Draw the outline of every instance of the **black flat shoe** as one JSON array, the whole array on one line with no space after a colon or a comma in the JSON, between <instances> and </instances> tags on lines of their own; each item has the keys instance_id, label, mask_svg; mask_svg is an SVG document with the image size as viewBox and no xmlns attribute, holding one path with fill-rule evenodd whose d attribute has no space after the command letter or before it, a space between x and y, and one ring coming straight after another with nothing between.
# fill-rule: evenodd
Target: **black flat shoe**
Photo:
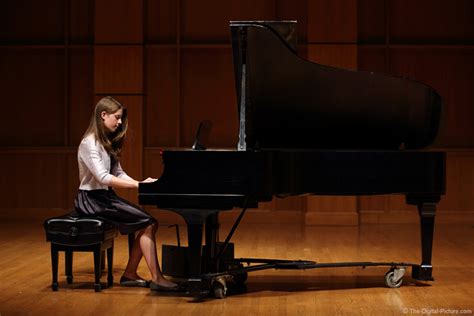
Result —
<instances>
[{"instance_id":1,"label":"black flat shoe","mask_svg":"<svg viewBox=\"0 0 474 316\"><path fill-rule=\"evenodd\" d=\"M154 291L163 292L182 292L185 290L180 286L178 285L171 287L162 286L152 281L150 283L150 290Z\"/></svg>"},{"instance_id":2,"label":"black flat shoe","mask_svg":"<svg viewBox=\"0 0 474 316\"><path fill-rule=\"evenodd\" d=\"M124 276L122 276L120 280L120 285L130 287L142 287L146 288L150 287L150 281L148 281L140 279L130 279Z\"/></svg>"}]
</instances>

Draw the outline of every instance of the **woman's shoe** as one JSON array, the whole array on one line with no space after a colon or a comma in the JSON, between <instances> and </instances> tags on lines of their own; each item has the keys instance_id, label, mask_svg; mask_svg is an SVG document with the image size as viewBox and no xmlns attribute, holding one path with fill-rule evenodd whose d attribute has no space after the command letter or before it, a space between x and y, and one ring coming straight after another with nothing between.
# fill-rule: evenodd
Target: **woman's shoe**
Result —
<instances>
[{"instance_id":1,"label":"woman's shoe","mask_svg":"<svg viewBox=\"0 0 474 316\"><path fill-rule=\"evenodd\" d=\"M124 286L133 287L142 287L146 288L150 287L150 281L148 281L141 279L130 279L124 276L122 276L120 280L120 285Z\"/></svg>"},{"instance_id":2,"label":"woman's shoe","mask_svg":"<svg viewBox=\"0 0 474 316\"><path fill-rule=\"evenodd\" d=\"M183 290L183 288L182 287L178 285L171 287L162 286L152 281L150 283L150 290L154 291L165 292L182 292Z\"/></svg>"}]
</instances>

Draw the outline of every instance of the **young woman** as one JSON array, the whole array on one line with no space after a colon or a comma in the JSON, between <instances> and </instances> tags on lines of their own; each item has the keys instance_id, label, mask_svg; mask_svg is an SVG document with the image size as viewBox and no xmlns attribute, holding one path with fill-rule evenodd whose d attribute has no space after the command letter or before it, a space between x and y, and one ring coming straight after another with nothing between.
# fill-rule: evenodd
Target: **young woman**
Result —
<instances>
[{"instance_id":1,"label":"young woman","mask_svg":"<svg viewBox=\"0 0 474 316\"><path fill-rule=\"evenodd\" d=\"M139 181L133 179L124 172L119 162L119 158L127 130L127 111L119 102L111 97L104 97L97 103L89 125L78 148L78 159L80 183L78 195L75 200L75 208L79 215L96 215L114 224L122 234L138 233L129 258L127 266L120 280L120 284L126 286L149 287L153 290L179 290L177 285L162 276L157 257L155 237L158 226L157 221L150 215L141 209L116 195L112 188L138 188ZM151 282L146 281L137 275L137 268L142 257L144 257L152 276ZM151 182L157 179L147 178L142 182Z\"/></svg>"}]
</instances>

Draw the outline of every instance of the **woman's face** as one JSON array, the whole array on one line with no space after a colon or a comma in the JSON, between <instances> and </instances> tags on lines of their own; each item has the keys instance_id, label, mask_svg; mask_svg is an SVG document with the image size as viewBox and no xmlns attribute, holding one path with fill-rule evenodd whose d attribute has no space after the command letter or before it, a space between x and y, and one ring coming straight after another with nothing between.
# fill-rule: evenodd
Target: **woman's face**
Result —
<instances>
[{"instance_id":1,"label":"woman's face","mask_svg":"<svg viewBox=\"0 0 474 316\"><path fill-rule=\"evenodd\" d=\"M118 127L122 124L122 119L123 111L124 110L120 109L115 112L110 114L105 111L101 112L101 117L104 125L107 130L112 133L116 131Z\"/></svg>"}]
</instances>

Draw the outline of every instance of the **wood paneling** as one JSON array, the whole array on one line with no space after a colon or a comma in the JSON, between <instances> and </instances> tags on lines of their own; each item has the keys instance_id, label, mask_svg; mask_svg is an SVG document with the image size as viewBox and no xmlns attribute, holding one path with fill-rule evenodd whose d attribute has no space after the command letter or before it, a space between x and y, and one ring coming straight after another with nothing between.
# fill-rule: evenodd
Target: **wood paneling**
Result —
<instances>
[{"instance_id":1,"label":"wood paneling","mask_svg":"<svg viewBox=\"0 0 474 316\"><path fill-rule=\"evenodd\" d=\"M405 78L413 79L430 85L439 92L443 100L444 114L440 129L439 136L434 145L443 148L472 148L474 144L474 127L472 123L474 94L471 87L474 86L474 48L470 46L474 41L474 2L468 0L444 1L427 1L390 0L377 2L373 0L360 0L359 5L359 17L367 17L359 21L359 37L361 42L380 42L386 46L359 46L359 69L381 72ZM370 40L379 37L374 22L382 26L381 15L387 15L386 33L384 41ZM375 17L367 18L373 14Z\"/></svg>"},{"instance_id":2,"label":"wood paneling","mask_svg":"<svg viewBox=\"0 0 474 316\"><path fill-rule=\"evenodd\" d=\"M143 46L118 45L116 46L96 46L94 48L94 66L95 76L94 89L96 94L143 94Z\"/></svg>"},{"instance_id":3,"label":"wood paneling","mask_svg":"<svg viewBox=\"0 0 474 316\"><path fill-rule=\"evenodd\" d=\"M94 22L95 28L95 42L100 44L109 43L117 44L120 43L128 44L135 43L143 43L143 0L95 0L95 18Z\"/></svg>"},{"instance_id":4,"label":"wood paneling","mask_svg":"<svg viewBox=\"0 0 474 316\"><path fill-rule=\"evenodd\" d=\"M357 45L353 44L342 44L345 43L355 43L357 39L357 1L353 0L339 0L335 1L323 0L308 1L308 40L310 43L308 46L308 60L324 65L348 69L357 69ZM347 197L329 196L307 196L306 200L305 225L358 225L357 201L356 197L351 196Z\"/></svg>"},{"instance_id":5,"label":"wood paneling","mask_svg":"<svg viewBox=\"0 0 474 316\"><path fill-rule=\"evenodd\" d=\"M79 47L70 49L70 64L69 69L70 73L69 88L69 138L68 145L73 146L78 146L83 134L89 123L92 112L94 108L93 89L93 51L92 47Z\"/></svg>"},{"instance_id":6,"label":"wood paneling","mask_svg":"<svg viewBox=\"0 0 474 316\"><path fill-rule=\"evenodd\" d=\"M179 1L173 0L146 0L147 7L146 14L147 14L146 27L146 39L148 43L176 43L178 35L177 24L178 17L177 13Z\"/></svg>"},{"instance_id":7,"label":"wood paneling","mask_svg":"<svg viewBox=\"0 0 474 316\"><path fill-rule=\"evenodd\" d=\"M441 212L448 212L465 213L474 212L474 201L473 197L474 187L474 151L466 151L458 152L454 151L449 153L446 173L447 183L446 195L442 199L439 206Z\"/></svg>"},{"instance_id":8,"label":"wood paneling","mask_svg":"<svg viewBox=\"0 0 474 316\"><path fill-rule=\"evenodd\" d=\"M230 20L298 20L298 37L301 42L307 42L307 1L276 0L242 1L233 0L229 1L208 0L202 1L184 0L180 2L168 0L148 0L147 5L147 39L149 43L173 43L177 42L190 43L228 43L230 39L228 29ZM180 31L178 36L178 22Z\"/></svg>"},{"instance_id":9,"label":"wood paneling","mask_svg":"<svg viewBox=\"0 0 474 316\"><path fill-rule=\"evenodd\" d=\"M63 49L56 48L1 47L0 52L0 90L2 98L2 115L5 120L4 124L0 124L0 146L58 146L65 145L65 139L64 135L66 122L64 120L66 108L64 95L65 91L65 55Z\"/></svg>"},{"instance_id":10,"label":"wood paneling","mask_svg":"<svg viewBox=\"0 0 474 316\"><path fill-rule=\"evenodd\" d=\"M93 42L93 34L94 30L93 23L93 13L94 5L93 0L69 0L69 14L70 18L69 23L69 39L70 43L83 43L85 44Z\"/></svg>"},{"instance_id":11,"label":"wood paneling","mask_svg":"<svg viewBox=\"0 0 474 316\"><path fill-rule=\"evenodd\" d=\"M375 46L359 46L357 56L358 60L357 62L358 66L358 70L369 71L379 73L387 73L386 57L386 53L387 49L385 47Z\"/></svg>"},{"instance_id":12,"label":"wood paneling","mask_svg":"<svg viewBox=\"0 0 474 316\"><path fill-rule=\"evenodd\" d=\"M376 0L259 0L255 1L183 0L45 0L4 0L0 5L0 68L2 74L0 82L4 116L9 119L0 129L0 147L13 146L19 149L3 163L9 181L19 181L16 172L23 177L29 177L35 191L31 200L20 201L20 192L15 192L7 205L15 207L70 207L78 186L75 150L89 119L94 103L102 94L114 95L130 109L131 130L122 161L127 172L138 179L147 176L160 176L162 169L158 148L181 146L190 148L200 119L214 120L214 129L211 138L211 147L234 147L237 141L237 107L235 99L232 58L230 48L229 20L298 20L298 37L301 56L316 62L337 67L374 71L415 79L430 84L441 93L447 112L445 128L437 145L453 149L474 147L473 109L474 55L473 1L467 0L442 1ZM259 210L252 210L253 219L275 221L277 213L282 218L298 218L307 224L342 224L417 221L417 211L406 205L403 196L331 197L293 197L260 204ZM474 185L469 174L474 159L468 149L467 154L450 154L448 158L448 193L439 206L440 214L449 214L453 219L471 215L473 208L470 197ZM38 170L27 174L19 169L25 164L43 170L51 170L51 179L55 184L46 189L41 187L45 177ZM21 190L19 182L12 186L3 179L2 186L5 198L9 198L12 189ZM136 190L123 191L125 197L136 202ZM43 146L38 151L29 148ZM45 189L44 198L39 195Z\"/></svg>"},{"instance_id":13,"label":"wood paneling","mask_svg":"<svg viewBox=\"0 0 474 316\"><path fill-rule=\"evenodd\" d=\"M0 180L0 189L3 195L1 208L68 208L71 202L66 200L69 188L66 185L70 176L67 160L69 155L74 155L74 152L70 150L0 150L0 160L1 172L2 176Z\"/></svg>"},{"instance_id":14,"label":"wood paneling","mask_svg":"<svg viewBox=\"0 0 474 316\"><path fill-rule=\"evenodd\" d=\"M358 25L357 29L358 33L358 43L373 43L384 44L386 37L386 28L385 7L386 1L376 0L358 0L357 4L358 6L358 14L357 21Z\"/></svg>"},{"instance_id":15,"label":"wood paneling","mask_svg":"<svg viewBox=\"0 0 474 316\"><path fill-rule=\"evenodd\" d=\"M357 41L357 0L313 0L308 2L308 41L312 43L320 42L325 43L331 42L354 43Z\"/></svg>"},{"instance_id":16,"label":"wood paneling","mask_svg":"<svg viewBox=\"0 0 474 316\"><path fill-rule=\"evenodd\" d=\"M160 153L162 149L155 149L149 148L144 150L144 177L150 177L159 178L161 175L164 169L163 168L162 157L161 159Z\"/></svg>"},{"instance_id":17,"label":"wood paneling","mask_svg":"<svg viewBox=\"0 0 474 316\"><path fill-rule=\"evenodd\" d=\"M357 197L353 196L308 196L306 209L305 220L305 225L352 225L350 226L358 225L359 221L357 205Z\"/></svg>"},{"instance_id":18,"label":"wood paneling","mask_svg":"<svg viewBox=\"0 0 474 316\"><path fill-rule=\"evenodd\" d=\"M302 215L306 209L306 197L300 196L291 196L283 198L273 197L272 201L259 203L258 211L268 211L289 212L293 212L294 216L298 217ZM257 211L257 209L254 210Z\"/></svg>"},{"instance_id":19,"label":"wood paneling","mask_svg":"<svg viewBox=\"0 0 474 316\"><path fill-rule=\"evenodd\" d=\"M181 133L180 146L191 147L194 141L196 131L200 121L205 120L210 120L214 123L209 142L212 147L236 147L238 135L237 108L234 88L233 69L231 50L226 48L219 49L203 48L184 49L182 53L181 74Z\"/></svg>"},{"instance_id":20,"label":"wood paneling","mask_svg":"<svg viewBox=\"0 0 474 316\"><path fill-rule=\"evenodd\" d=\"M74 209L74 201L78 192L79 187L80 183L79 176L77 154L77 146L70 149L71 152L66 155L66 165L67 171L63 174L66 176L65 187L64 205L63 209L70 210Z\"/></svg>"},{"instance_id":21,"label":"wood paneling","mask_svg":"<svg viewBox=\"0 0 474 316\"><path fill-rule=\"evenodd\" d=\"M459 221L464 219L473 218L474 202L471 197L471 193L474 189L474 174L470 171L474 170L474 151L456 151L448 152L447 158L446 175L446 195L442 196L441 200L437 207L437 221L444 222L448 222ZM418 222L418 215L416 207L405 203L405 197L402 195L382 195L378 196L363 196L359 197L359 210L362 223L414 223Z\"/></svg>"},{"instance_id":22,"label":"wood paneling","mask_svg":"<svg viewBox=\"0 0 474 316\"><path fill-rule=\"evenodd\" d=\"M261 0L257 1L251 0L231 0L227 1L215 0L203 0L199 1L191 0L181 0L181 26L182 42L189 43L200 43L205 42L218 43L230 41L229 28L229 21L234 20L274 20L276 16L276 7L275 0Z\"/></svg>"},{"instance_id":23,"label":"wood paneling","mask_svg":"<svg viewBox=\"0 0 474 316\"><path fill-rule=\"evenodd\" d=\"M405 196L401 195L380 195L376 196L362 196L358 197L360 222L362 224L400 223L418 223L419 217L417 207L413 205L407 205L405 202ZM440 211L438 207L438 212Z\"/></svg>"},{"instance_id":24,"label":"wood paneling","mask_svg":"<svg viewBox=\"0 0 474 316\"><path fill-rule=\"evenodd\" d=\"M314 62L325 65L341 68L356 70L357 68L357 45L351 45L341 44L337 45L325 44L309 44L308 47L308 59Z\"/></svg>"},{"instance_id":25,"label":"wood paneling","mask_svg":"<svg viewBox=\"0 0 474 316\"><path fill-rule=\"evenodd\" d=\"M178 146L179 140L180 105L179 90L178 58L176 48L147 47L147 65L146 69L147 77L147 93L145 115L146 132L144 136L146 147L161 146L173 147Z\"/></svg>"},{"instance_id":26,"label":"wood paneling","mask_svg":"<svg viewBox=\"0 0 474 316\"><path fill-rule=\"evenodd\" d=\"M440 47L394 47L389 49L389 73L399 76L411 78L430 85L438 91L442 97L445 111L445 120L441 127L439 140L436 144L437 147L446 147L469 148L474 147L474 109L472 105L474 100L474 59L474 48Z\"/></svg>"},{"instance_id":27,"label":"wood paneling","mask_svg":"<svg viewBox=\"0 0 474 316\"><path fill-rule=\"evenodd\" d=\"M474 2L470 0L438 1L426 0L410 1L412 0L388 0L388 5L390 42L393 43L439 44L443 43L458 44L474 43Z\"/></svg>"},{"instance_id":28,"label":"wood paneling","mask_svg":"<svg viewBox=\"0 0 474 316\"><path fill-rule=\"evenodd\" d=\"M65 22L64 17L66 1L60 0L46 0L42 1L28 0L2 0L0 6L0 43L60 43L64 42L65 36Z\"/></svg>"},{"instance_id":29,"label":"wood paneling","mask_svg":"<svg viewBox=\"0 0 474 316\"><path fill-rule=\"evenodd\" d=\"M306 43L308 40L308 0L302 0L298 1L290 0L276 0L276 20L297 20L297 35L298 43Z\"/></svg>"}]
</instances>

